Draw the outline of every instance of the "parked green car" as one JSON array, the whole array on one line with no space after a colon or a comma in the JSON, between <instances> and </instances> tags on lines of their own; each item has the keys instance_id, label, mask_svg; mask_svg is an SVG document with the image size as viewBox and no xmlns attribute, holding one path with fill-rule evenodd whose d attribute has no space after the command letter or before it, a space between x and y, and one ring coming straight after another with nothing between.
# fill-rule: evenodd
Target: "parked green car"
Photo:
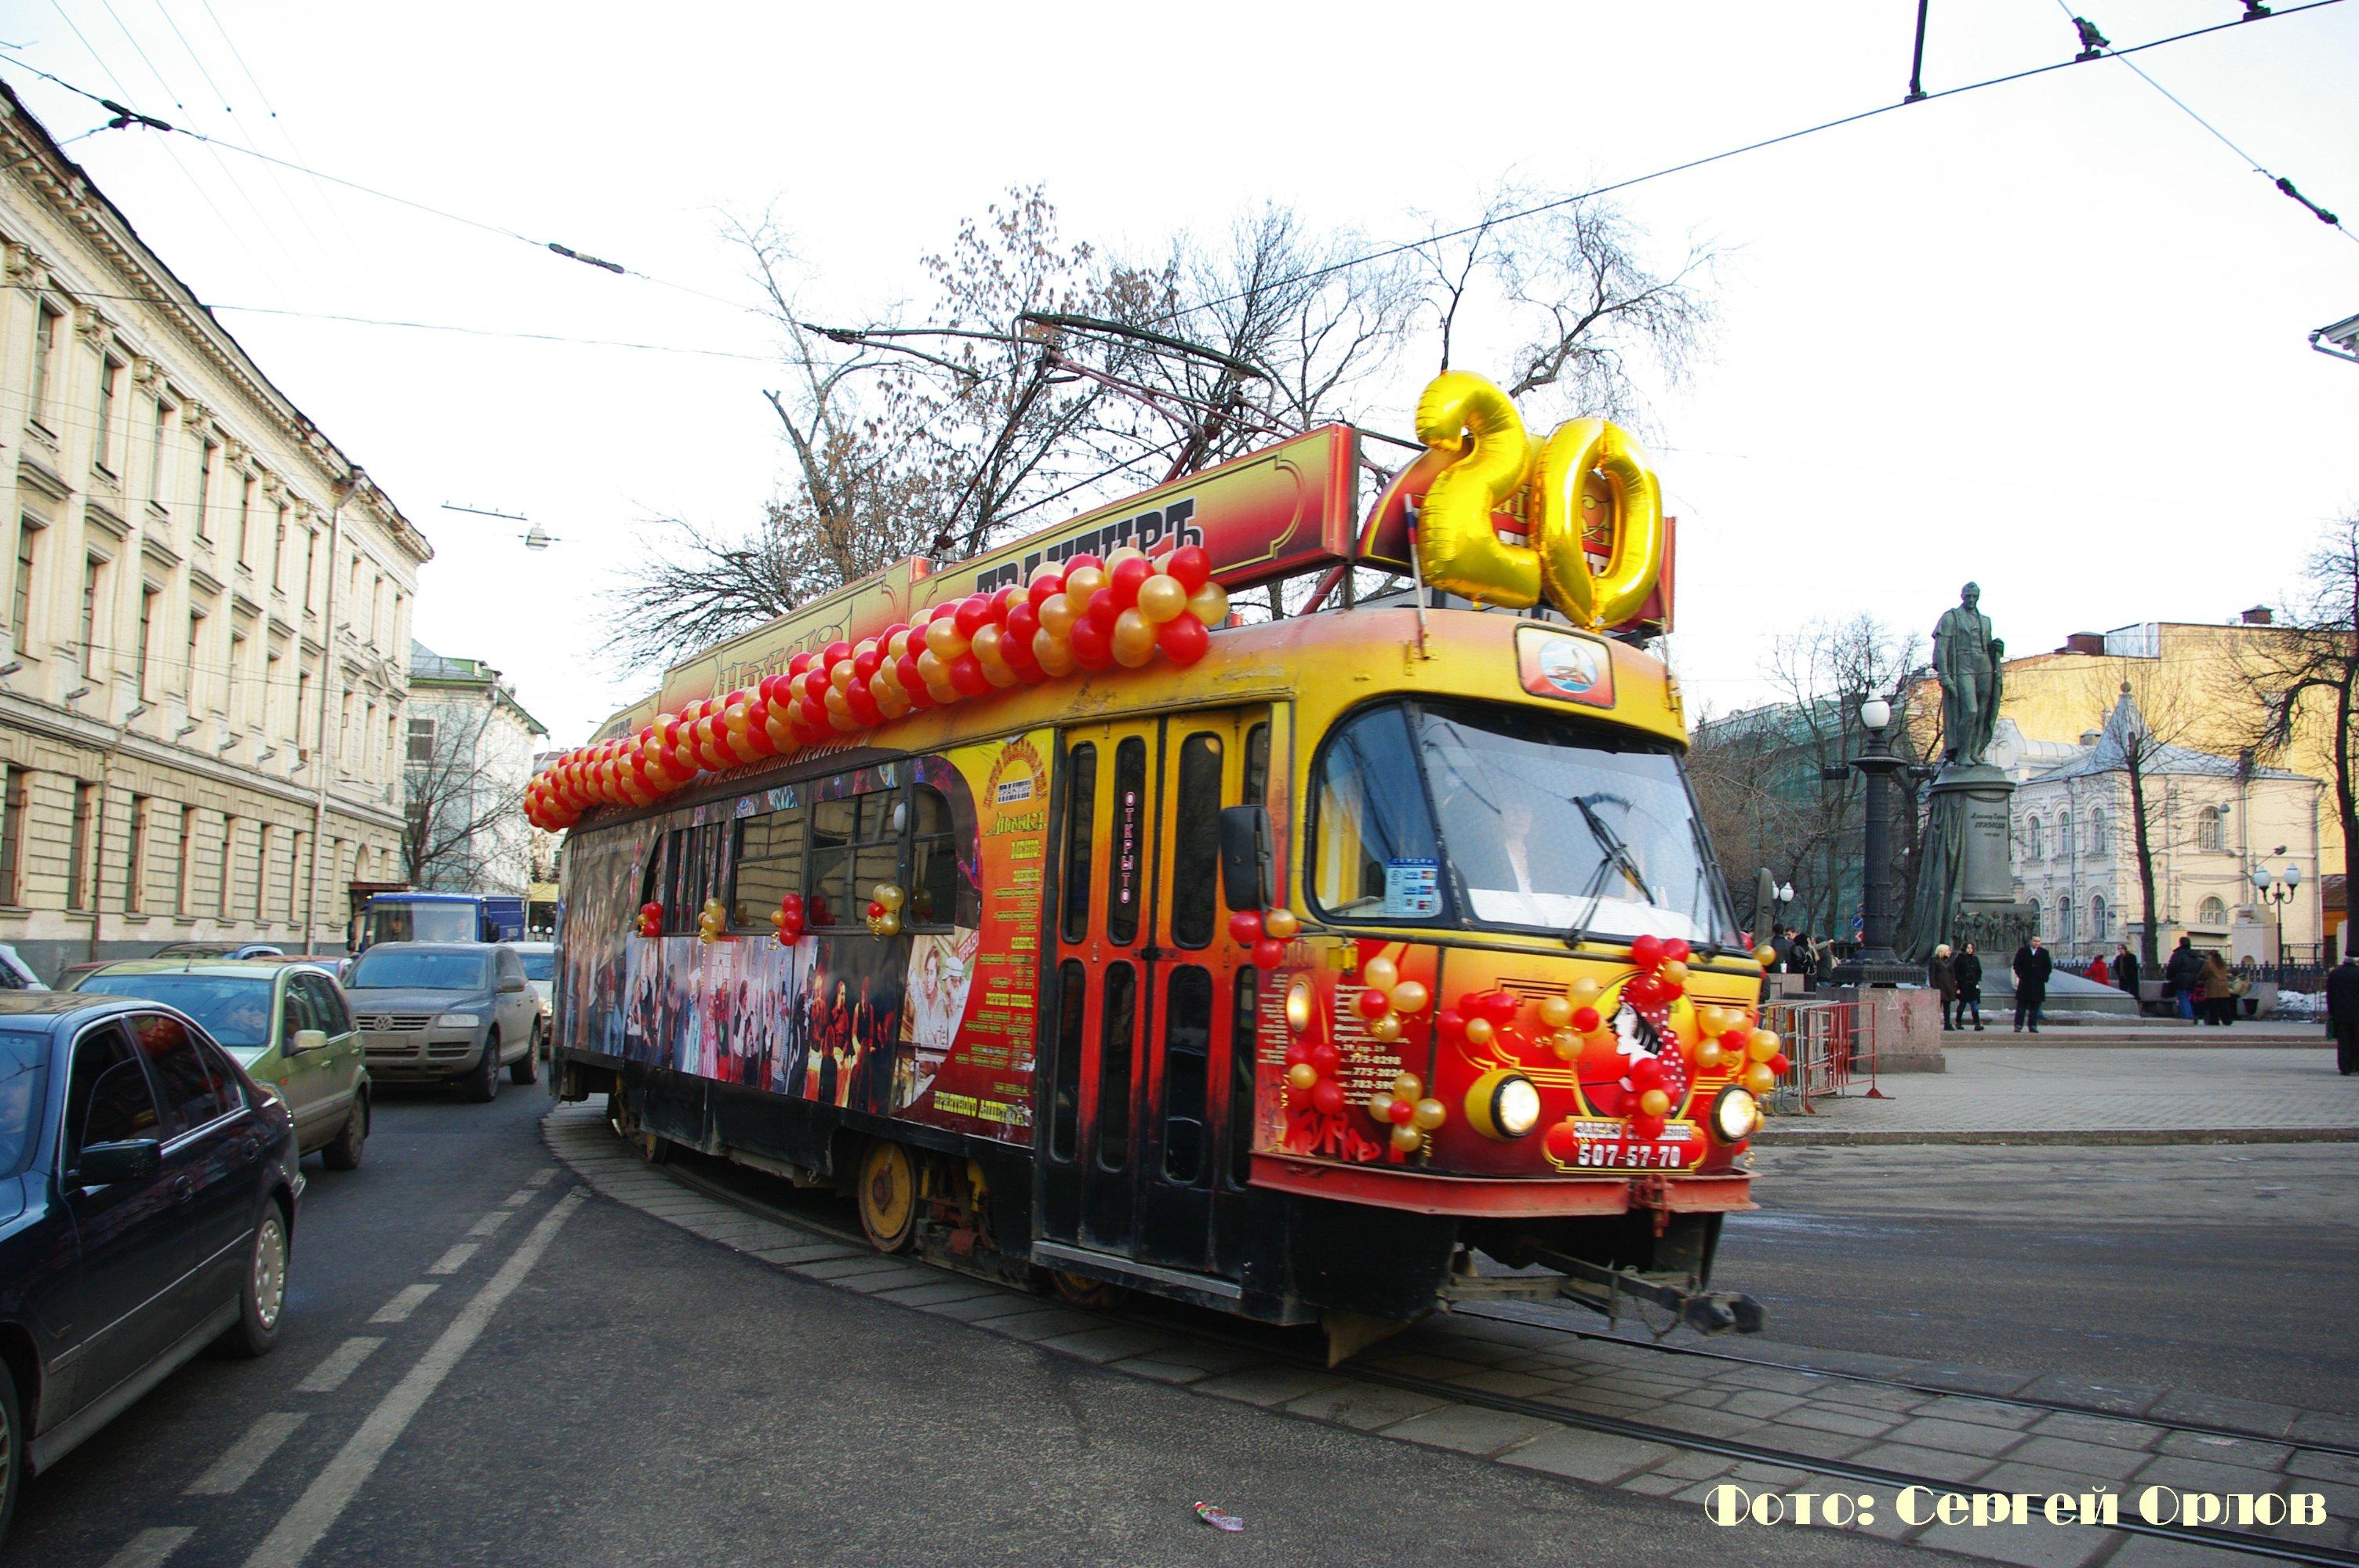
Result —
<instances>
[{"instance_id":1,"label":"parked green car","mask_svg":"<svg viewBox=\"0 0 2359 1568\"><path fill-rule=\"evenodd\" d=\"M299 1153L320 1151L331 1170L352 1170L359 1165L369 1128L370 1082L347 1000L332 971L322 966L276 961L179 958L118 961L78 978L72 989L163 1002L190 1016L241 1063L255 1080L281 1098L292 1116Z\"/></svg>"}]
</instances>

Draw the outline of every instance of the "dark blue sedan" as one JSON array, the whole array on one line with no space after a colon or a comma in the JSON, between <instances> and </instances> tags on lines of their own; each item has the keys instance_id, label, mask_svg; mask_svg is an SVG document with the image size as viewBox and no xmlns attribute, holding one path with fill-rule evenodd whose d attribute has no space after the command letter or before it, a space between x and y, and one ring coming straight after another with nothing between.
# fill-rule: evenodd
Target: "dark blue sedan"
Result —
<instances>
[{"instance_id":1,"label":"dark blue sedan","mask_svg":"<svg viewBox=\"0 0 2359 1568\"><path fill-rule=\"evenodd\" d=\"M5 1532L24 1478L49 1467L209 1343L246 1357L268 1351L278 1334L297 1201L303 1186L289 1113L183 1013L136 999L60 992L0 992L0 1532Z\"/></svg>"}]
</instances>

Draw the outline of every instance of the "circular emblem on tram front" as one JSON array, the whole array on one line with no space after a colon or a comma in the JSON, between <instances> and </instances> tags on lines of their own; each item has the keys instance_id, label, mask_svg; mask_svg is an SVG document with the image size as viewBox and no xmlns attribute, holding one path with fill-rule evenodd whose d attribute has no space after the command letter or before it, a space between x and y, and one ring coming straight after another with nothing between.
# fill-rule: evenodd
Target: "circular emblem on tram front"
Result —
<instances>
[{"instance_id":1,"label":"circular emblem on tram front","mask_svg":"<svg viewBox=\"0 0 2359 1568\"><path fill-rule=\"evenodd\" d=\"M1599 651L1593 645L1571 638L1553 637L1545 642L1538 651L1537 662L1540 677L1559 692L1570 697L1585 696L1596 687L1599 677Z\"/></svg>"}]
</instances>

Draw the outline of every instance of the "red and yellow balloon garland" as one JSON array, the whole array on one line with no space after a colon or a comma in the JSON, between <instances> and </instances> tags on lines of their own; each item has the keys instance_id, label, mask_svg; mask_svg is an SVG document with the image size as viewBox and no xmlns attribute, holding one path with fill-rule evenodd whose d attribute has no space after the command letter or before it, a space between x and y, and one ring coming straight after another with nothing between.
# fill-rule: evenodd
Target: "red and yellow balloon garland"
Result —
<instances>
[{"instance_id":1,"label":"red and yellow balloon garland","mask_svg":"<svg viewBox=\"0 0 2359 1568\"><path fill-rule=\"evenodd\" d=\"M570 751L528 784L524 806L529 822L549 831L569 827L589 810L606 806L647 806L699 774L740 766L878 727L914 713L1085 670L1144 666L1159 655L1182 668L1200 660L1209 648L1209 629L1227 622L1227 593L1211 579L1211 558L1201 547L1188 545L1154 558L1132 547L1040 567L1028 584L941 604L875 637L795 655L785 673L766 677L756 687L691 702L627 736Z\"/></svg>"}]
</instances>

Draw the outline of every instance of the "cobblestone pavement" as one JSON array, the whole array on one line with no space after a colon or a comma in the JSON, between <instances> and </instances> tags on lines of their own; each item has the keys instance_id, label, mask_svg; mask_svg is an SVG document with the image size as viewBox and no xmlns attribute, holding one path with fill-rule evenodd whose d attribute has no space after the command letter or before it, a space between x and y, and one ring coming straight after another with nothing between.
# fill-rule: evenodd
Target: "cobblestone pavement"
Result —
<instances>
[{"instance_id":1,"label":"cobblestone pavement","mask_svg":"<svg viewBox=\"0 0 2359 1568\"><path fill-rule=\"evenodd\" d=\"M2340 1076L2332 1049L2257 1048L2160 1049L2148 1053L2104 1048L1980 1046L1949 1050L1940 1074L1896 1075L1879 1079L1880 1100L1852 1095L1815 1101L1812 1114L1775 1117L1760 1137L1763 1142L2202 1141L2214 1136L2242 1141L2359 1139L2359 1076Z\"/></svg>"},{"instance_id":2,"label":"cobblestone pavement","mask_svg":"<svg viewBox=\"0 0 2359 1568\"><path fill-rule=\"evenodd\" d=\"M1825 1475L1625 1434L1594 1432L1482 1402L1502 1398L1811 1459L1897 1471L1976 1491L2136 1495L2152 1485L2229 1494L2321 1493L2329 1517L2324 1526L2267 1528L2263 1534L2347 1549L2359 1534L2359 1459L2306 1445L2359 1446L2359 1420L2158 1388L2095 1385L1977 1368L1817 1352L1803 1368L1664 1353L1642 1344L1582 1337L1552 1325L1552 1309L1503 1305L1428 1320L1336 1371L1304 1363L1309 1340L1159 1306L1107 1317L1072 1310L1015 1288L896 1258L712 1198L640 1162L588 1106L556 1109L543 1124L551 1149L597 1192L784 1270L1112 1369L1288 1414L1472 1455L1582 1483L1698 1504L1723 1480L1757 1489L1825 1491ZM2084 1527L1905 1525L1885 1496L1868 1534L2036 1568L2143 1568L2249 1558ZM2006 1400L2006 1397L2088 1407L2088 1414ZM2202 1433L2171 1429L2170 1422L2223 1429Z\"/></svg>"}]
</instances>

